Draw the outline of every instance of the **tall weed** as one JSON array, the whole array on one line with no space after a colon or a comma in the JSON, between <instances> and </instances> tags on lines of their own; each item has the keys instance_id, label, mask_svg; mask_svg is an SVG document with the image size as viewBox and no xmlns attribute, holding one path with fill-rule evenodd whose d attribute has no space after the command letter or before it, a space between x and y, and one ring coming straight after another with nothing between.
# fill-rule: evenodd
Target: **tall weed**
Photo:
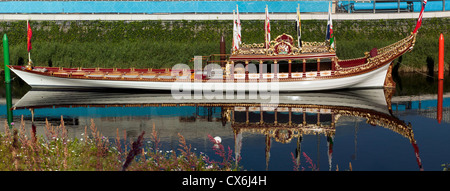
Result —
<instances>
[{"instance_id":1,"label":"tall weed","mask_svg":"<svg viewBox=\"0 0 450 191\"><path fill-rule=\"evenodd\" d=\"M46 121L44 128L45 132L45 136L40 137L36 135L36 127L32 122L30 132L26 133L26 125L23 117L18 128L9 129L5 120L4 132L0 134L0 171L114 171L125 170L140 171L144 170L155 171L201 171L205 170L212 171L232 170L232 159L230 150L222 162L209 161L209 157L203 153L199 154L192 152L191 145L188 145L184 137L179 133L179 153L175 152L162 151L158 134L154 126L150 137L152 144L150 147L144 148L145 137L143 131L133 143L127 142L125 131L122 138L117 129L116 133L117 135L112 142L99 132L92 119L90 125L86 127L81 139L70 139L62 117L59 125L55 126ZM225 156L221 152L220 157Z\"/></svg>"}]
</instances>

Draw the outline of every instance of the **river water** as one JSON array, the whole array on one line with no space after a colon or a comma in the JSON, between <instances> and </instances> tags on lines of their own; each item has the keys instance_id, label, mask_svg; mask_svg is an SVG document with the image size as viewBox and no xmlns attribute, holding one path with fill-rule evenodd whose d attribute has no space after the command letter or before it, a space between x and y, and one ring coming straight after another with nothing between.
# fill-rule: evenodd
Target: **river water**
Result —
<instances>
[{"instance_id":1,"label":"river water","mask_svg":"<svg viewBox=\"0 0 450 191\"><path fill-rule=\"evenodd\" d=\"M298 162L300 170L336 170L373 171L383 170L388 171L438 171L443 170L442 164L450 163L450 95L450 80L444 80L443 108L442 115L438 114L438 80L417 73L396 76L397 89L371 89L300 93L281 93L277 98L277 104L268 104L262 99L242 99L214 100L200 99L176 100L170 94L139 92L33 90L16 77L13 83L14 122L19 123L22 116L29 127L32 119L37 127L38 134L45 135L45 119L54 125L59 125L62 116L71 138L82 138L85 130L93 122L103 136L114 140L118 131L122 136L126 133L127 140L135 140L142 131L146 132L146 144L151 145L150 135L153 125L160 136L163 152L176 152L178 148L178 133L184 136L195 152L204 153L214 159L218 159L212 148L214 144L208 139L208 135L220 137L225 148L230 147L233 157L241 156L240 165L244 170L263 171L291 171ZM0 120L4 121L7 116L3 88L0 106Z\"/></svg>"}]
</instances>

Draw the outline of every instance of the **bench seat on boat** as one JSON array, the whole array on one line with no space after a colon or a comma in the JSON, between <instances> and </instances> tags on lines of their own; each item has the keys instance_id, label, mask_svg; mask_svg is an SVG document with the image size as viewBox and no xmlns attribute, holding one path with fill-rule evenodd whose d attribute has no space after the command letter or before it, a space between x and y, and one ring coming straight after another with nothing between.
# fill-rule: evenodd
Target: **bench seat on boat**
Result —
<instances>
[{"instance_id":1,"label":"bench seat on boat","mask_svg":"<svg viewBox=\"0 0 450 191\"><path fill-rule=\"evenodd\" d=\"M59 71L53 72L53 75L66 76L70 75L70 72L62 70L57 70Z\"/></svg>"},{"instance_id":2,"label":"bench seat on boat","mask_svg":"<svg viewBox=\"0 0 450 191\"><path fill-rule=\"evenodd\" d=\"M173 76L169 73L160 73L162 74L158 75L158 78L161 79L171 79L175 77Z\"/></svg>"},{"instance_id":3,"label":"bench seat on boat","mask_svg":"<svg viewBox=\"0 0 450 191\"><path fill-rule=\"evenodd\" d=\"M153 72L144 72L146 73L142 73L141 77L144 79L152 79L156 77L157 75L157 73Z\"/></svg>"},{"instance_id":4,"label":"bench seat on boat","mask_svg":"<svg viewBox=\"0 0 450 191\"><path fill-rule=\"evenodd\" d=\"M53 71L54 72L59 70L59 67L42 67L48 70L49 71Z\"/></svg>"},{"instance_id":5,"label":"bench seat on boat","mask_svg":"<svg viewBox=\"0 0 450 191\"><path fill-rule=\"evenodd\" d=\"M140 74L139 72L128 72L126 73L121 77L126 78L137 78L141 75Z\"/></svg>"},{"instance_id":6,"label":"bench seat on boat","mask_svg":"<svg viewBox=\"0 0 450 191\"><path fill-rule=\"evenodd\" d=\"M75 71L71 73L71 76L85 76L87 73L84 71Z\"/></svg>"},{"instance_id":7,"label":"bench seat on boat","mask_svg":"<svg viewBox=\"0 0 450 191\"><path fill-rule=\"evenodd\" d=\"M121 78L123 73L122 72L114 71L113 72L109 72L104 76L107 78Z\"/></svg>"},{"instance_id":8,"label":"bench seat on boat","mask_svg":"<svg viewBox=\"0 0 450 191\"><path fill-rule=\"evenodd\" d=\"M86 77L100 78L105 76L104 72L99 71L95 71L93 72L92 72L85 76L88 76Z\"/></svg>"}]
</instances>

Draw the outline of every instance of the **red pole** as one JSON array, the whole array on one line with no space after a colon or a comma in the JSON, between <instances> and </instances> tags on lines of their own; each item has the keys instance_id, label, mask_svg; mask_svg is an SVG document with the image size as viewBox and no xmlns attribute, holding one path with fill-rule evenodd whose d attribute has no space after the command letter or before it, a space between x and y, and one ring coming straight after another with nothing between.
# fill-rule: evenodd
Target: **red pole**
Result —
<instances>
[{"instance_id":1,"label":"red pole","mask_svg":"<svg viewBox=\"0 0 450 191\"><path fill-rule=\"evenodd\" d=\"M443 83L444 81L442 80L438 80L438 96L437 103L438 101L437 106L437 119L439 124L440 124L442 120L443 110Z\"/></svg>"},{"instance_id":2,"label":"red pole","mask_svg":"<svg viewBox=\"0 0 450 191\"><path fill-rule=\"evenodd\" d=\"M443 80L444 78L444 37L442 33L440 34L439 43L439 62L438 67L439 65L438 72L439 72L438 77L439 80Z\"/></svg>"},{"instance_id":3,"label":"red pole","mask_svg":"<svg viewBox=\"0 0 450 191\"><path fill-rule=\"evenodd\" d=\"M439 56L438 67L439 65L438 72L439 72L438 75L438 94L437 117L438 123L441 123L442 118L443 96L443 89L444 69L444 38L442 33L440 34L439 43Z\"/></svg>"}]
</instances>

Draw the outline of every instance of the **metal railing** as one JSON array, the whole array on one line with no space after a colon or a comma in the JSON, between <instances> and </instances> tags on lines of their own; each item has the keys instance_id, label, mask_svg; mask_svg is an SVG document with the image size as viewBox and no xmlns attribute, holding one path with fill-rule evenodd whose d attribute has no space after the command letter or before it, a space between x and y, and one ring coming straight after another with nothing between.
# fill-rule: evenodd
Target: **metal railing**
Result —
<instances>
[{"instance_id":1,"label":"metal railing","mask_svg":"<svg viewBox=\"0 0 450 191\"><path fill-rule=\"evenodd\" d=\"M355 1L341 0L286 0L282 1L278 0L242 0L238 1L228 0L193 0L189 1L177 0L0 0L0 13L34 13L38 14L81 13L91 14L102 13L115 13L134 14L145 13L149 14L170 13L232 13L236 5L240 5L240 13L264 13L264 7L268 4L270 13L295 13L297 4L300 4L301 12L305 13L324 12L328 12L328 2L333 2L334 12L343 13L366 13L403 12L420 12L422 0L359 0ZM449 0L429 0L425 11L445 11L450 10L450 4Z\"/></svg>"}]
</instances>

